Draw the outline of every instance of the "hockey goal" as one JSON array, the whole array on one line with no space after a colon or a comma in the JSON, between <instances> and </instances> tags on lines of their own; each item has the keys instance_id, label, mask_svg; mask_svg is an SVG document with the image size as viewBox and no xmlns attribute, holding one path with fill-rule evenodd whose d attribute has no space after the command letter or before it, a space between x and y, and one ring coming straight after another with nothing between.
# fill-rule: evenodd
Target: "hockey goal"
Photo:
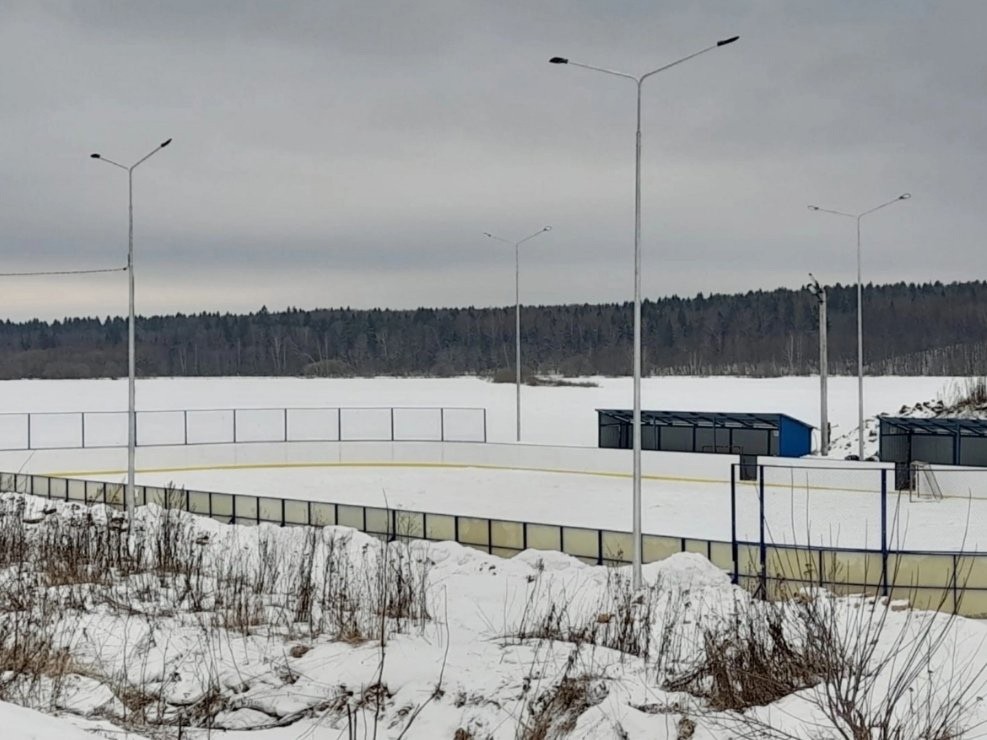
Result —
<instances>
[{"instance_id":1,"label":"hockey goal","mask_svg":"<svg viewBox=\"0 0 987 740\"><path fill-rule=\"evenodd\" d=\"M927 463L915 461L911 463L910 492L910 500L941 500L943 496L942 490L931 466Z\"/></svg>"}]
</instances>

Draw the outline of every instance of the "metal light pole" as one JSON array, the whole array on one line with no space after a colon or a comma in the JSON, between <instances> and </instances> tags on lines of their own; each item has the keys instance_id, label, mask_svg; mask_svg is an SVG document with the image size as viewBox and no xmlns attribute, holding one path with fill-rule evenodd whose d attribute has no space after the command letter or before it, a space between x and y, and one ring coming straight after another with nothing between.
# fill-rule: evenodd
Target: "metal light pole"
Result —
<instances>
[{"instance_id":1,"label":"metal light pole","mask_svg":"<svg viewBox=\"0 0 987 740\"><path fill-rule=\"evenodd\" d=\"M521 361L519 279L519 249L520 245L542 234L551 230L552 226L546 226L538 231L516 242L500 237L488 232L484 232L485 236L515 246L515 288L516 298L515 325L516 397L516 439L519 443L521 439Z\"/></svg>"},{"instance_id":2,"label":"metal light pole","mask_svg":"<svg viewBox=\"0 0 987 740\"><path fill-rule=\"evenodd\" d=\"M548 61L553 64L567 64L631 80L636 84L637 91L636 112L635 197L634 253L633 378L633 413L632 424L633 446L633 499L632 503L633 553L632 582L635 589L642 586L641 484L641 402L640 398L641 372L641 279L640 274L641 252L640 248L641 168L642 135L641 130L641 94L643 82L650 77L702 54L737 41L740 36L734 36L720 41L701 50L639 76L573 61L562 57L553 57Z\"/></svg>"},{"instance_id":3,"label":"metal light pole","mask_svg":"<svg viewBox=\"0 0 987 740\"><path fill-rule=\"evenodd\" d=\"M136 506L135 497L135 457L136 435L135 386L135 286L133 260L133 172L137 167L156 153L170 144L173 139L169 138L131 166L127 166L107 158L98 153L90 154L91 158L96 159L124 170L128 173L128 211L129 221L127 266L129 287L128 340L128 461L125 505L129 520L132 524Z\"/></svg>"},{"instance_id":4,"label":"metal light pole","mask_svg":"<svg viewBox=\"0 0 987 740\"><path fill-rule=\"evenodd\" d=\"M865 434L863 396L863 345L862 322L862 286L861 253L861 219L865 216L893 204L911 197L910 193L904 193L894 199L863 212L855 214L809 205L810 210L856 219L857 295L857 349L858 383L858 456L859 461L864 461L864 438Z\"/></svg>"},{"instance_id":5,"label":"metal light pole","mask_svg":"<svg viewBox=\"0 0 987 740\"><path fill-rule=\"evenodd\" d=\"M806 288L815 296L819 304L819 332L820 400L821 407L820 418L820 453L823 457L828 454L830 441L828 415L827 383L828 375L828 358L827 335L828 328L827 317L827 295L825 289L810 272L809 276L812 281Z\"/></svg>"}]
</instances>

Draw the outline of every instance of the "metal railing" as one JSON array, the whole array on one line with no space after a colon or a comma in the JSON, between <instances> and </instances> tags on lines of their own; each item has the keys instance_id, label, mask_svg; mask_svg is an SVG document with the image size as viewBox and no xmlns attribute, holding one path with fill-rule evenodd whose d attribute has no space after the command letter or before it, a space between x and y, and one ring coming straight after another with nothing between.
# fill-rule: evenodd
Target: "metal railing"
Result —
<instances>
[{"instance_id":1,"label":"metal railing","mask_svg":"<svg viewBox=\"0 0 987 740\"><path fill-rule=\"evenodd\" d=\"M470 407L282 407L264 408L154 410L137 410L137 446L155 446L265 442L408 441L487 442L486 409ZM127 446L127 413L122 411L82 411L78 412L0 413L0 450L85 449L123 447Z\"/></svg>"},{"instance_id":2,"label":"metal railing","mask_svg":"<svg viewBox=\"0 0 987 740\"><path fill-rule=\"evenodd\" d=\"M958 522L960 548L935 550L901 547L905 535L898 520L901 494L892 487L893 469L834 468L757 465L756 482L743 483L743 465L733 464L731 472L731 576L734 582L769 597L787 594L809 587L822 587L838 593L862 593L908 601L913 607L942 610L977 617L987 616L987 552L965 549L967 530ZM790 491L793 498L801 495L806 505L821 494L843 491L847 509L835 514L844 523L848 518L869 519L870 527L858 532L859 546L825 546L811 543L809 532L783 531L776 525L791 513L771 511L778 504L796 507L788 497ZM738 538L738 490L743 484L753 489L758 533L754 540ZM985 470L951 470L939 474L963 478L982 486L987 480ZM939 531L938 536L945 542L952 536L949 531ZM823 530L827 525L816 518L812 523ZM796 481L794 473L804 474L804 480Z\"/></svg>"}]
</instances>

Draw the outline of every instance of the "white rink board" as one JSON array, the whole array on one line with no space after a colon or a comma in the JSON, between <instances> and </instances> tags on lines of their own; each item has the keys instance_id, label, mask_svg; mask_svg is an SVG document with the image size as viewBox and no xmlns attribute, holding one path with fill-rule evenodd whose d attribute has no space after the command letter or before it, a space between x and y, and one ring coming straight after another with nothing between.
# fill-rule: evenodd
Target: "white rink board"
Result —
<instances>
[{"instance_id":1,"label":"white rink board","mask_svg":"<svg viewBox=\"0 0 987 740\"><path fill-rule=\"evenodd\" d=\"M128 444L128 432L127 423L128 415L124 412L100 412L84 414L85 433L85 447L101 447L124 446Z\"/></svg>"},{"instance_id":2,"label":"white rink board","mask_svg":"<svg viewBox=\"0 0 987 740\"><path fill-rule=\"evenodd\" d=\"M82 416L77 413L47 413L32 415L30 432L31 448L36 449L69 448L82 447L83 441Z\"/></svg>"},{"instance_id":3,"label":"white rink board","mask_svg":"<svg viewBox=\"0 0 987 740\"><path fill-rule=\"evenodd\" d=\"M235 411L235 430L237 442L274 442L286 440L287 412L283 409L241 409Z\"/></svg>"},{"instance_id":4,"label":"white rink board","mask_svg":"<svg viewBox=\"0 0 987 740\"><path fill-rule=\"evenodd\" d=\"M288 408L287 413L287 430L288 440L300 442L309 441L334 441L339 439L339 409L308 409Z\"/></svg>"},{"instance_id":5,"label":"white rink board","mask_svg":"<svg viewBox=\"0 0 987 740\"><path fill-rule=\"evenodd\" d=\"M234 412L230 410L188 410L186 414L187 444L214 444L231 443L235 442L234 429Z\"/></svg>"},{"instance_id":6,"label":"white rink board","mask_svg":"<svg viewBox=\"0 0 987 740\"><path fill-rule=\"evenodd\" d=\"M185 444L185 415L183 411L150 411L137 413L137 444L145 446Z\"/></svg>"},{"instance_id":7,"label":"white rink board","mask_svg":"<svg viewBox=\"0 0 987 740\"><path fill-rule=\"evenodd\" d=\"M394 441L441 441L443 437L443 417L449 411L433 408L395 408L393 412L394 426Z\"/></svg>"},{"instance_id":8,"label":"white rink board","mask_svg":"<svg viewBox=\"0 0 987 740\"><path fill-rule=\"evenodd\" d=\"M356 441L387 441L392 439L392 413L390 408L340 408L340 423L341 439Z\"/></svg>"},{"instance_id":9,"label":"white rink board","mask_svg":"<svg viewBox=\"0 0 987 740\"><path fill-rule=\"evenodd\" d=\"M29 433L28 424L28 414L0 414L0 449L17 450L28 448Z\"/></svg>"},{"instance_id":10,"label":"white rink board","mask_svg":"<svg viewBox=\"0 0 987 740\"><path fill-rule=\"evenodd\" d=\"M445 432L445 439L450 441L471 442L487 442L486 431L486 421L484 409L446 409L443 418L443 425Z\"/></svg>"}]
</instances>

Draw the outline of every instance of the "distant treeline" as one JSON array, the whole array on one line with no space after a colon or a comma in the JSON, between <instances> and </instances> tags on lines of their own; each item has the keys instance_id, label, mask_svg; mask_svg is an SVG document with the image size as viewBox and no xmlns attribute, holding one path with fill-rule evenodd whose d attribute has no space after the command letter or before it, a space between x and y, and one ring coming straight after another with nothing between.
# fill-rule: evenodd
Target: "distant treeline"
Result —
<instances>
[{"instance_id":1,"label":"distant treeline","mask_svg":"<svg viewBox=\"0 0 987 740\"><path fill-rule=\"evenodd\" d=\"M389 375L440 376L493 373L514 367L514 316L511 308L424 308L413 310L290 309L284 312L261 311L244 315L209 313L138 318L137 327L137 373L142 376L308 375L312 376ZM666 299L643 303L644 373L648 374L731 374L761 376L818 373L817 301L808 291L779 290ZM865 286L864 295L865 360L870 374L930 374L981 375L987 372L987 281L947 284ZM581 305L522 307L522 354L526 372L571 375L625 375L631 373L632 313L630 304ZM106 317L0 324L0 378L64 378L117 377L127 375L126 318ZM838 285L828 288L830 373L856 373L856 287Z\"/></svg>"}]
</instances>

